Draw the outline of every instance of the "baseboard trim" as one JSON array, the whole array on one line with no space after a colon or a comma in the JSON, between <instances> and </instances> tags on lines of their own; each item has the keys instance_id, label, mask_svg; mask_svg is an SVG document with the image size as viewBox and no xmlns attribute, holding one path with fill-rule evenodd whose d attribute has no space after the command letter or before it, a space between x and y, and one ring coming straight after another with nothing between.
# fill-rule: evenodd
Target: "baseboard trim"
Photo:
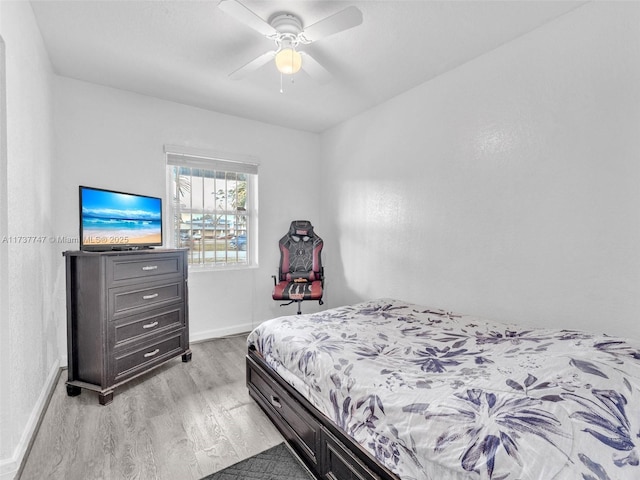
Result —
<instances>
[{"instance_id":1,"label":"baseboard trim","mask_svg":"<svg viewBox=\"0 0 640 480\"><path fill-rule=\"evenodd\" d=\"M62 370L60 366L60 360L56 360L50 370L44 386L27 422L20 440L11 458L0 459L0 480L17 480L20 476L24 463L36 437L37 432L41 424L49 404L58 381L59 376Z\"/></svg>"},{"instance_id":2,"label":"baseboard trim","mask_svg":"<svg viewBox=\"0 0 640 480\"><path fill-rule=\"evenodd\" d=\"M190 343L194 343L243 333L250 332L254 327L252 323L244 323L246 324L235 325L231 327L220 328L194 333L190 333Z\"/></svg>"}]
</instances>

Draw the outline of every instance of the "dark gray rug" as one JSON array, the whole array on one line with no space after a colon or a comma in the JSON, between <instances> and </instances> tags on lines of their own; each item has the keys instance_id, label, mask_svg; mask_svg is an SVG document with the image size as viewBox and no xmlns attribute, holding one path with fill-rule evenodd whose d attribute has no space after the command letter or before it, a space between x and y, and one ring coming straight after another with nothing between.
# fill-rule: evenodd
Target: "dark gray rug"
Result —
<instances>
[{"instance_id":1,"label":"dark gray rug","mask_svg":"<svg viewBox=\"0 0 640 480\"><path fill-rule=\"evenodd\" d=\"M272 448L208 476L201 480L314 480L314 477L303 467L295 456L286 445L283 443Z\"/></svg>"}]
</instances>

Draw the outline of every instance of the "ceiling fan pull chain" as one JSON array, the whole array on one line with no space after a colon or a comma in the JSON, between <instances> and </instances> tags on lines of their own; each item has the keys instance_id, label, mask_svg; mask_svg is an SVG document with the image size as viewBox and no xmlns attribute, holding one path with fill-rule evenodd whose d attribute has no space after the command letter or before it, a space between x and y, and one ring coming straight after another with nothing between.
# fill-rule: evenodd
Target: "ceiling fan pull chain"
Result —
<instances>
[{"instance_id":1,"label":"ceiling fan pull chain","mask_svg":"<svg viewBox=\"0 0 640 480\"><path fill-rule=\"evenodd\" d=\"M283 88L283 75L284 74L280 73L280 93L282 94L284 93Z\"/></svg>"}]
</instances>

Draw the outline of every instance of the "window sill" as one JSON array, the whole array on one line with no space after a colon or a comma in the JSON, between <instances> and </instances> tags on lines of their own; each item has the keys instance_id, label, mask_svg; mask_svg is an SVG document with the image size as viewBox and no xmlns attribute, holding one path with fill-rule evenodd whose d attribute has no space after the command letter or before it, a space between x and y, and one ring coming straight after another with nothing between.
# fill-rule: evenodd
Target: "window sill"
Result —
<instances>
[{"instance_id":1,"label":"window sill","mask_svg":"<svg viewBox=\"0 0 640 480\"><path fill-rule=\"evenodd\" d=\"M252 270L259 269L258 265L213 265L209 266L197 265L188 265L189 274L193 273L198 274L210 272L224 272L233 271Z\"/></svg>"}]
</instances>

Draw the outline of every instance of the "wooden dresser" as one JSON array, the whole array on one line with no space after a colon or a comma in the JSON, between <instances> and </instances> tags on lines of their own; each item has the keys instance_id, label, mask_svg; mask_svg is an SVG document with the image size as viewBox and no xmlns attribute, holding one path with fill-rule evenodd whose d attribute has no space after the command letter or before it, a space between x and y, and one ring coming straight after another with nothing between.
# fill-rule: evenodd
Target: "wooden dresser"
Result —
<instances>
[{"instance_id":1,"label":"wooden dresser","mask_svg":"<svg viewBox=\"0 0 640 480\"><path fill-rule=\"evenodd\" d=\"M105 405L112 401L114 388L179 355L184 362L190 361L188 319L187 250L154 249L131 251L107 252L68 251L63 253L66 261L67 331L68 374L67 391L68 396L80 395L82 388L98 391L100 404Z\"/></svg>"}]
</instances>

